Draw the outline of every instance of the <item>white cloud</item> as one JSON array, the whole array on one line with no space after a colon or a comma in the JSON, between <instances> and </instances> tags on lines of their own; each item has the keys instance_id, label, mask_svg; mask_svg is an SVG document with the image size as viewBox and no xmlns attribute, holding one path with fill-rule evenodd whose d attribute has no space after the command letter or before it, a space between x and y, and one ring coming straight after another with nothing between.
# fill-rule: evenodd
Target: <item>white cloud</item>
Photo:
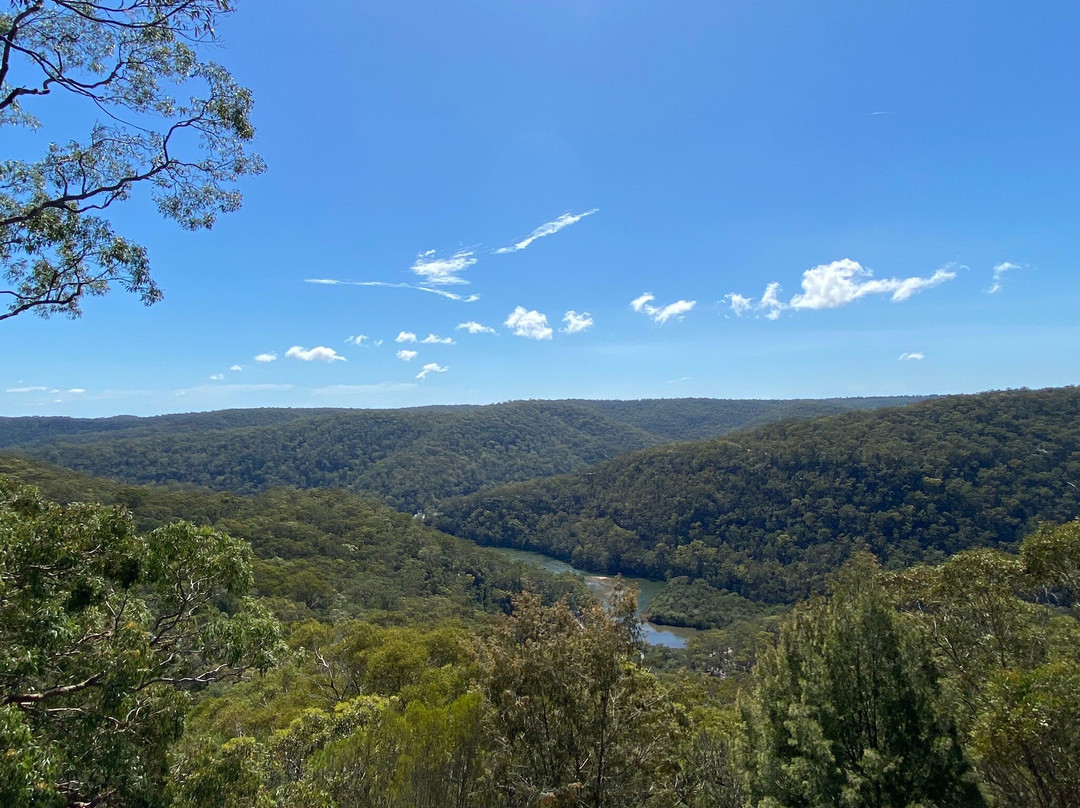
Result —
<instances>
[{"instance_id":1,"label":"white cloud","mask_svg":"<svg viewBox=\"0 0 1080 808\"><path fill-rule=\"evenodd\" d=\"M728 301L734 314L739 317L748 312L752 307L752 300L736 293L730 293L723 298Z\"/></svg>"},{"instance_id":2,"label":"white cloud","mask_svg":"<svg viewBox=\"0 0 1080 808\"><path fill-rule=\"evenodd\" d=\"M274 352L260 353L253 358L256 363L269 363L277 360L277 354Z\"/></svg>"},{"instance_id":3,"label":"white cloud","mask_svg":"<svg viewBox=\"0 0 1080 808\"><path fill-rule=\"evenodd\" d=\"M82 394L86 393L86 388L73 388L66 391L70 394Z\"/></svg>"},{"instance_id":4,"label":"white cloud","mask_svg":"<svg viewBox=\"0 0 1080 808\"><path fill-rule=\"evenodd\" d=\"M310 349L306 349L300 346L293 346L285 353L286 357L293 358L306 362L313 361L321 361L329 363L336 361L347 361L346 358L338 354L333 349L323 346L317 346Z\"/></svg>"},{"instance_id":5,"label":"white cloud","mask_svg":"<svg viewBox=\"0 0 1080 808\"><path fill-rule=\"evenodd\" d=\"M925 354L922 352L903 352L898 358L899 361L921 360L925 359Z\"/></svg>"},{"instance_id":6,"label":"white cloud","mask_svg":"<svg viewBox=\"0 0 1080 808\"><path fill-rule=\"evenodd\" d=\"M238 364L233 364L235 365L230 366L229 370L235 372L240 372L243 370L243 366Z\"/></svg>"},{"instance_id":7,"label":"white cloud","mask_svg":"<svg viewBox=\"0 0 1080 808\"><path fill-rule=\"evenodd\" d=\"M434 251L428 251L419 255L410 270L423 278L426 283L436 285L459 284L465 284L469 282L458 276L463 272L475 264L477 260L471 250L462 250L448 257L438 258L434 257Z\"/></svg>"},{"instance_id":8,"label":"white cloud","mask_svg":"<svg viewBox=\"0 0 1080 808\"><path fill-rule=\"evenodd\" d=\"M597 213L598 209L594 208L579 214L565 213L554 220L543 224L535 229L524 239L509 247L504 247L496 250L495 254L502 254L511 253L525 249L537 239L556 233L560 230L579 221L587 216Z\"/></svg>"},{"instance_id":9,"label":"white cloud","mask_svg":"<svg viewBox=\"0 0 1080 808\"><path fill-rule=\"evenodd\" d=\"M373 344L368 336L363 334L359 335L346 337L345 343L354 345L358 347L364 347L368 344Z\"/></svg>"},{"instance_id":10,"label":"white cloud","mask_svg":"<svg viewBox=\"0 0 1080 808\"><path fill-rule=\"evenodd\" d=\"M417 379L424 379L429 373L443 373L448 370L448 366L441 366L436 363L429 363L424 365L421 371L416 376Z\"/></svg>"},{"instance_id":11,"label":"white cloud","mask_svg":"<svg viewBox=\"0 0 1080 808\"><path fill-rule=\"evenodd\" d=\"M785 307L784 303L779 299L779 293L782 287L776 282L772 282L767 285L758 307L765 309L765 317L770 320L776 320L780 315L780 313Z\"/></svg>"},{"instance_id":12,"label":"white cloud","mask_svg":"<svg viewBox=\"0 0 1080 808\"><path fill-rule=\"evenodd\" d=\"M479 334L486 333L495 334L496 332L494 328L485 326L475 321L469 321L467 322L461 323L456 326L456 330L465 330L472 334Z\"/></svg>"},{"instance_id":13,"label":"white cloud","mask_svg":"<svg viewBox=\"0 0 1080 808\"><path fill-rule=\"evenodd\" d=\"M325 285L335 285L365 287L403 288L432 293L455 301L471 303L480 299L480 295L472 294L466 296L427 286L405 283L396 283L381 281L350 281L334 279L314 278L305 280L306 283Z\"/></svg>"},{"instance_id":14,"label":"white cloud","mask_svg":"<svg viewBox=\"0 0 1080 808\"><path fill-rule=\"evenodd\" d=\"M994 266L993 269L992 286L986 291L990 294L994 294L1000 291L1003 286L1002 281L1006 272L1022 268L1022 265L1014 264L1007 261Z\"/></svg>"},{"instance_id":15,"label":"white cloud","mask_svg":"<svg viewBox=\"0 0 1080 808\"><path fill-rule=\"evenodd\" d=\"M759 302L735 293L730 293L724 297L737 317L754 310L771 321L777 319L783 310L816 310L842 307L869 295L888 294L893 302L903 302L922 290L934 287L955 278L956 274L951 264L941 268L928 277L914 276L906 278L873 279L873 271L850 259L844 259L806 269L801 280L802 293L794 295L786 304L779 296L781 285L776 282L768 283Z\"/></svg>"},{"instance_id":16,"label":"white cloud","mask_svg":"<svg viewBox=\"0 0 1080 808\"><path fill-rule=\"evenodd\" d=\"M552 339L553 329L548 325L547 316L534 310L526 310L523 306L518 306L508 316L504 325L511 329L514 335L536 340Z\"/></svg>"},{"instance_id":17,"label":"white cloud","mask_svg":"<svg viewBox=\"0 0 1080 808\"><path fill-rule=\"evenodd\" d=\"M840 307L871 294L891 294L892 302L903 302L918 292L955 278L956 273L947 268L938 269L931 277L872 279L873 271L850 259L843 259L826 265L820 265L805 271L801 282L803 293L793 296L789 305L794 309L819 309Z\"/></svg>"},{"instance_id":18,"label":"white cloud","mask_svg":"<svg viewBox=\"0 0 1080 808\"><path fill-rule=\"evenodd\" d=\"M593 327L594 321L591 315L587 311L580 314L573 310L569 310L564 314L563 321L566 325L560 330L564 333L571 334L583 332Z\"/></svg>"},{"instance_id":19,"label":"white cloud","mask_svg":"<svg viewBox=\"0 0 1080 808\"><path fill-rule=\"evenodd\" d=\"M652 315L656 322L663 323L673 317L681 319L683 315L693 309L697 302L693 300L679 300L660 308Z\"/></svg>"},{"instance_id":20,"label":"white cloud","mask_svg":"<svg viewBox=\"0 0 1080 808\"><path fill-rule=\"evenodd\" d=\"M210 375L210 379L213 381L220 381L225 378L225 374L221 373L217 374Z\"/></svg>"},{"instance_id":21,"label":"white cloud","mask_svg":"<svg viewBox=\"0 0 1080 808\"><path fill-rule=\"evenodd\" d=\"M692 380L692 377L688 376L684 376L679 378L667 380L667 384L677 384L685 382Z\"/></svg>"},{"instance_id":22,"label":"white cloud","mask_svg":"<svg viewBox=\"0 0 1080 808\"><path fill-rule=\"evenodd\" d=\"M413 343L417 342L417 337L415 333L411 332L401 331L395 339L395 342L400 343Z\"/></svg>"},{"instance_id":23,"label":"white cloud","mask_svg":"<svg viewBox=\"0 0 1080 808\"><path fill-rule=\"evenodd\" d=\"M683 315L693 309L697 305L695 300L680 300L664 306L652 306L655 296L650 293L644 293L629 304L635 312L644 313L658 323L662 324L672 318L682 319Z\"/></svg>"},{"instance_id":24,"label":"white cloud","mask_svg":"<svg viewBox=\"0 0 1080 808\"><path fill-rule=\"evenodd\" d=\"M440 337L437 335L429 333L427 337L419 341L422 344L446 344L450 345L455 344L454 340L450 337Z\"/></svg>"},{"instance_id":25,"label":"white cloud","mask_svg":"<svg viewBox=\"0 0 1080 808\"><path fill-rule=\"evenodd\" d=\"M418 352L413 350L402 349L402 350L397 351L396 355L398 359L405 361L410 361L418 356Z\"/></svg>"},{"instance_id":26,"label":"white cloud","mask_svg":"<svg viewBox=\"0 0 1080 808\"><path fill-rule=\"evenodd\" d=\"M27 387L19 387L7 388L5 392L8 393L14 393L19 394L37 392L44 392L48 390L48 388L44 386L31 386Z\"/></svg>"}]
</instances>

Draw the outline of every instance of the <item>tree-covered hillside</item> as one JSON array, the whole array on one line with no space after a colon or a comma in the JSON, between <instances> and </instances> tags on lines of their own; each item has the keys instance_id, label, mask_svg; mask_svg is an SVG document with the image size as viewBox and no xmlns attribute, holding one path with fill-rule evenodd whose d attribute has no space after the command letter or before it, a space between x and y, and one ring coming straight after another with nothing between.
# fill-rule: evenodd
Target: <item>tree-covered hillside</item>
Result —
<instances>
[{"instance_id":1,"label":"tree-covered hillside","mask_svg":"<svg viewBox=\"0 0 1080 808\"><path fill-rule=\"evenodd\" d=\"M456 617L471 621L480 612L499 612L509 608L510 598L524 589L546 592L549 598L564 594L582 595L575 581L558 579L542 570L519 566L498 553L441 533L372 499L343 491L275 489L251 498L191 487L179 488L123 485L35 461L0 454L0 475L38 487L47 497L60 503L93 502L130 509L136 529L148 532L179 519L219 530L251 544L254 554L255 590L284 619L363 617L396 621Z\"/></svg>"},{"instance_id":2,"label":"tree-covered hillside","mask_svg":"<svg viewBox=\"0 0 1080 808\"><path fill-rule=\"evenodd\" d=\"M836 569L858 548L867 547L889 566L906 566L921 560L938 560L968 547L1011 545L1041 520L1063 521L1080 516L1080 389L1066 388L1040 391L1014 391L942 398L906 407L777 424L723 439L666 446L633 453L570 475L502 487L443 505L436 524L443 530L483 543L530 549L556 555L586 569L656 577L686 576L761 601L790 602L821 586L825 574Z\"/></svg>"},{"instance_id":3,"label":"tree-covered hillside","mask_svg":"<svg viewBox=\"0 0 1080 808\"><path fill-rule=\"evenodd\" d=\"M891 404L908 399L859 399L824 401L733 401L694 399L631 401L524 401L480 407L433 407L396 410L240 410L147 418L80 419L40 418L0 419L0 445L23 450L48 461L94 474L137 483L190 483L240 493L256 493L275 486L304 488L335 487L375 494L400 509L414 511L449 497L471 493L492 485L570 472L628 451L678 440L717 435L764 421Z\"/></svg>"}]
</instances>

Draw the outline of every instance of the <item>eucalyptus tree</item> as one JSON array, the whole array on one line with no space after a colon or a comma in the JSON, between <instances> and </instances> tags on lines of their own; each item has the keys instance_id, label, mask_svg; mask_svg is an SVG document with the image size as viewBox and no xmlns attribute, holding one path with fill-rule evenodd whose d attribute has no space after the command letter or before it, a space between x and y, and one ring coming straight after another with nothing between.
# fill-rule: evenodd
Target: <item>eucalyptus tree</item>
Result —
<instances>
[{"instance_id":1,"label":"eucalyptus tree","mask_svg":"<svg viewBox=\"0 0 1080 808\"><path fill-rule=\"evenodd\" d=\"M139 186L147 187L160 213L190 230L212 227L218 214L237 210L242 202L236 179L265 170L261 159L247 150L253 137L251 92L236 83L227 69L206 58L220 20L234 9L232 0L9 0L7 11L0 13L0 127L42 130L49 141L33 134L7 138L9 152L0 163L0 293L7 304L0 321L25 312L79 316L82 299L119 286L151 304L161 299L145 247L116 232L108 215L113 206L130 198Z\"/></svg>"},{"instance_id":2,"label":"eucalyptus tree","mask_svg":"<svg viewBox=\"0 0 1080 808\"><path fill-rule=\"evenodd\" d=\"M0 477L0 750L0 804L7 806L151 806L163 803L170 747L180 736L190 695L209 684L273 665L281 648L280 628L263 607L243 596L252 583L248 544L213 530L184 523L168 524L144 536L137 533L126 510L95 505L58 506L43 499L35 489L13 485Z\"/></svg>"}]
</instances>

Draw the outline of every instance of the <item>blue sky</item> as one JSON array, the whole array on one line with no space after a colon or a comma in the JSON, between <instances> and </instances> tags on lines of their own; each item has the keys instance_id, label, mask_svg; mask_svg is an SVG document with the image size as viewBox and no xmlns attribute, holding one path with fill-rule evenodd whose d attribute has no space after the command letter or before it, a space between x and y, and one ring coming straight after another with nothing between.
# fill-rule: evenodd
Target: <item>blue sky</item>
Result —
<instances>
[{"instance_id":1,"label":"blue sky","mask_svg":"<svg viewBox=\"0 0 1080 808\"><path fill-rule=\"evenodd\" d=\"M1080 382L1080 65L1080 6L1074 2L618 2L551 0L365 3L328 0L302 15L293 4L246 1L225 24L218 59L255 93L258 148L270 171L244 182L245 208L203 233L182 232L139 198L116 211L117 226L147 245L166 300L147 309L121 291L87 302L83 319L17 317L1 324L0 414L139 415L243 406L402 406L567 397L624 398L688 396L774 398L959 392Z\"/></svg>"}]
</instances>

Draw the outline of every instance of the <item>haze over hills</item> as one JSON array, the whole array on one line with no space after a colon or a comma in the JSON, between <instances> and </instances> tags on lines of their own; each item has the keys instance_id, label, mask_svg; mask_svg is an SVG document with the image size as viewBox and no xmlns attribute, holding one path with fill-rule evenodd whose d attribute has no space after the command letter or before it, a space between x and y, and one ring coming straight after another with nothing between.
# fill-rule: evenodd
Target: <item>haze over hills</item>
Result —
<instances>
[{"instance_id":1,"label":"haze over hills","mask_svg":"<svg viewBox=\"0 0 1080 808\"><path fill-rule=\"evenodd\" d=\"M486 406L429 407L394 410L235 410L142 418L121 417L105 419L0 418L0 447L18 448L40 458L97 475L139 483L191 483L217 489L251 494L281 485L301 488L334 487L374 493L403 511L429 507L444 498L471 493L492 485L570 472L628 451L675 441L711 437L773 421L911 403L917 396L816 400L748 400L670 399L629 401L522 401Z\"/></svg>"},{"instance_id":2,"label":"haze over hills","mask_svg":"<svg viewBox=\"0 0 1080 808\"><path fill-rule=\"evenodd\" d=\"M945 397L905 407L779 423L731 437L657 447L629 453L570 475L503 486L442 505L435 523L443 530L481 543L543 551L592 570L655 577L702 579L716 589L727 589L761 602L793 602L816 588L857 549L867 547L885 563L896 567L941 559L965 548L1013 544L1042 520L1065 521L1080 515L1080 388L1037 390Z\"/></svg>"}]
</instances>

